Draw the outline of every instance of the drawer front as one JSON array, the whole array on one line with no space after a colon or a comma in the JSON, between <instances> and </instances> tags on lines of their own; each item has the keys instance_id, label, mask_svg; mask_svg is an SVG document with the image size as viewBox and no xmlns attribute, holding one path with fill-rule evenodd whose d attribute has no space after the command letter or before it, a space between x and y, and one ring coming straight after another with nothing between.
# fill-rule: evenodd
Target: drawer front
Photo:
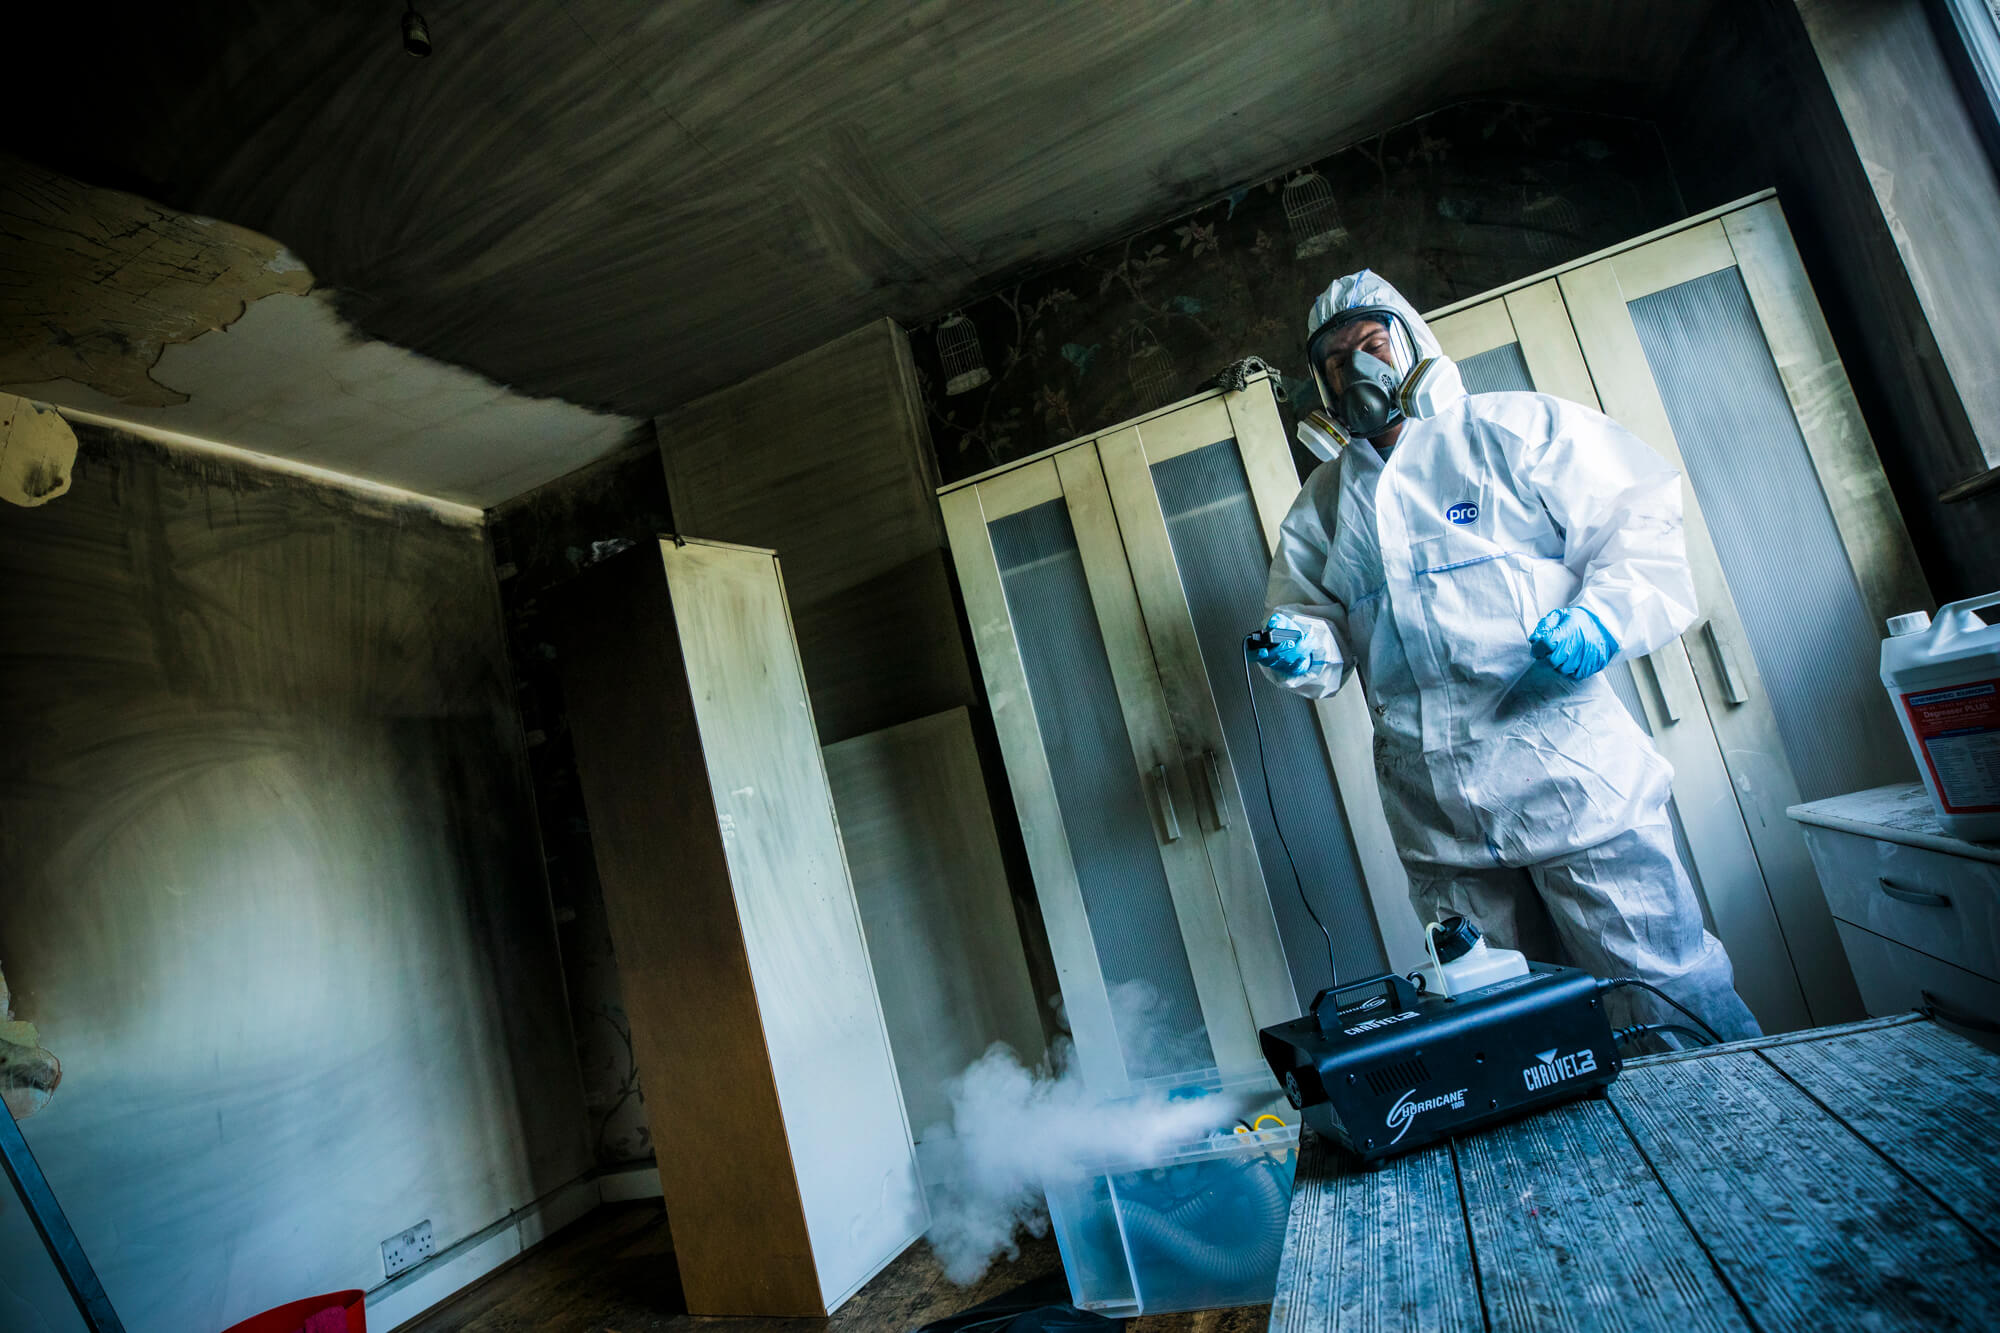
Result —
<instances>
[{"instance_id":1,"label":"drawer front","mask_svg":"<svg viewBox=\"0 0 2000 1333\"><path fill-rule=\"evenodd\" d=\"M1934 1007L1940 1020L1961 1034L1992 1049L2000 1050L2000 984L1957 968L1844 921L1835 922L1866 1009L1871 1016L1884 1017L1922 1007Z\"/></svg>"},{"instance_id":2,"label":"drawer front","mask_svg":"<svg viewBox=\"0 0 2000 1333\"><path fill-rule=\"evenodd\" d=\"M1921 848L1808 825L1804 833L1833 916L1991 979L2000 980L2000 866Z\"/></svg>"}]
</instances>

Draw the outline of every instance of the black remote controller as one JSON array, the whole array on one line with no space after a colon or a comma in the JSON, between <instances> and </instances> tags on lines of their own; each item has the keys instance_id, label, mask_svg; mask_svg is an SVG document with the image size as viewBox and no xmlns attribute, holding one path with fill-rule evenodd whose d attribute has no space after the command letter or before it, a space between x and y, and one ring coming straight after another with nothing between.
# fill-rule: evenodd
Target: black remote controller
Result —
<instances>
[{"instance_id":1,"label":"black remote controller","mask_svg":"<svg viewBox=\"0 0 2000 1333\"><path fill-rule=\"evenodd\" d=\"M1286 629L1274 629L1267 627L1246 636L1246 642L1255 651L1262 652L1279 646L1298 642L1302 637L1301 631Z\"/></svg>"}]
</instances>

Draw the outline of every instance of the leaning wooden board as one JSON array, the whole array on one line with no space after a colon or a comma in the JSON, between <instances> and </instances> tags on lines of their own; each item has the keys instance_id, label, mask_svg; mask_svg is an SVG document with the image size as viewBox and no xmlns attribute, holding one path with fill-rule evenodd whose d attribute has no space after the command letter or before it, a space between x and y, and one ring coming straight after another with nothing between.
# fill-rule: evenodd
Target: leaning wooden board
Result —
<instances>
[{"instance_id":1,"label":"leaning wooden board","mask_svg":"<svg viewBox=\"0 0 2000 1333\"><path fill-rule=\"evenodd\" d=\"M1365 1171L1310 1133L1302 1145L1287 1241L1269 1326L1276 1333L1370 1330L1768 1330L1993 1328L2000 1302L2000 1059L1915 1014L1632 1061L1605 1097L1584 1100Z\"/></svg>"}]
</instances>

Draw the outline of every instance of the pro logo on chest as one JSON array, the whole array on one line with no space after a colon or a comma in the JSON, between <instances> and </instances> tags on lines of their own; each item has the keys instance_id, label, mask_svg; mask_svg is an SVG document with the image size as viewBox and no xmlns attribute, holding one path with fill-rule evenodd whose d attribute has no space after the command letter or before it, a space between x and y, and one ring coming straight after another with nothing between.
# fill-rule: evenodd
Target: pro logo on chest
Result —
<instances>
[{"instance_id":1,"label":"pro logo on chest","mask_svg":"<svg viewBox=\"0 0 2000 1333\"><path fill-rule=\"evenodd\" d=\"M1463 525L1471 524L1478 519L1480 511L1479 506L1473 502L1460 502L1450 506L1445 512L1446 517L1452 524Z\"/></svg>"}]
</instances>

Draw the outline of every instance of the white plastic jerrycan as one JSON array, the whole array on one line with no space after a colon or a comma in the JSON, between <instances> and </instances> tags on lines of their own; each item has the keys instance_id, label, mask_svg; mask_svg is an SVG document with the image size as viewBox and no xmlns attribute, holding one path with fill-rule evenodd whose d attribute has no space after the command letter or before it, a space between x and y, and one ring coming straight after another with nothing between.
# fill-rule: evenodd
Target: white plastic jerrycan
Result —
<instances>
[{"instance_id":1,"label":"white plastic jerrycan","mask_svg":"<svg viewBox=\"0 0 2000 1333\"><path fill-rule=\"evenodd\" d=\"M2000 840L2000 624L1990 624L1976 612L2000 606L2000 591L1943 606L1934 624L1923 611L1889 619L1890 637L1882 644L1880 674L1945 832L1968 841Z\"/></svg>"}]
</instances>

